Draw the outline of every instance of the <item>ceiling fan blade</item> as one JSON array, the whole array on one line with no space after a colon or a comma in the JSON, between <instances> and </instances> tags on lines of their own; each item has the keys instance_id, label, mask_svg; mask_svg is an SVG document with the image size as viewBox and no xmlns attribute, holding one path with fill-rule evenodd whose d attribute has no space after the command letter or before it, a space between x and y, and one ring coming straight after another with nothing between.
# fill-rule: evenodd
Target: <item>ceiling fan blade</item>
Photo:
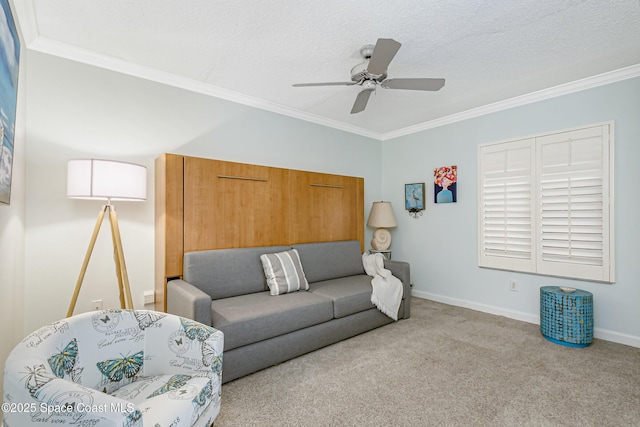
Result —
<instances>
[{"instance_id":1,"label":"ceiling fan blade","mask_svg":"<svg viewBox=\"0 0 640 427\"><path fill-rule=\"evenodd\" d=\"M400 78L398 79L386 79L381 84L382 88L393 89L417 90L434 91L439 91L445 84L445 79L439 78Z\"/></svg>"},{"instance_id":2,"label":"ceiling fan blade","mask_svg":"<svg viewBox=\"0 0 640 427\"><path fill-rule=\"evenodd\" d=\"M392 39L385 39L379 38L377 42L367 68L367 70L370 74L377 75L381 75L385 73L390 63L393 59L401 46L400 43Z\"/></svg>"},{"instance_id":3,"label":"ceiling fan blade","mask_svg":"<svg viewBox=\"0 0 640 427\"><path fill-rule=\"evenodd\" d=\"M357 96L351 111L351 114L359 113L365 109L368 102L370 96L373 91L369 89L366 89L359 92Z\"/></svg>"},{"instance_id":4,"label":"ceiling fan blade","mask_svg":"<svg viewBox=\"0 0 640 427\"><path fill-rule=\"evenodd\" d=\"M336 82L314 83L302 83L294 84L291 86L298 87L302 87L321 86L335 86L344 85L348 86L351 85L355 85L359 82L355 82L351 81L353 82Z\"/></svg>"}]
</instances>

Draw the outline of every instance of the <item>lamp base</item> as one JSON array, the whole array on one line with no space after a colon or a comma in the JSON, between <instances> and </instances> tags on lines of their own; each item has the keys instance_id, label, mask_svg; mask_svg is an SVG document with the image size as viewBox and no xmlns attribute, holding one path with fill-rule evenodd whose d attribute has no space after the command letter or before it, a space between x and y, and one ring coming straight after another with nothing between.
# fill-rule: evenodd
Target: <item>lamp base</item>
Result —
<instances>
[{"instance_id":1,"label":"lamp base","mask_svg":"<svg viewBox=\"0 0 640 427\"><path fill-rule=\"evenodd\" d=\"M116 267L116 275L118 280L120 296L121 309L134 309L122 245L116 211L108 202L99 213L93 232L74 291L67 313L67 317L71 317L75 308L90 258L101 226L106 213L109 212L109 218L112 234L112 241L114 249L114 259Z\"/></svg>"},{"instance_id":2,"label":"lamp base","mask_svg":"<svg viewBox=\"0 0 640 427\"><path fill-rule=\"evenodd\" d=\"M373 232L373 237L371 241L371 245L373 249L380 251L384 251L388 250L391 244L391 234L388 229L384 228L378 228Z\"/></svg>"}]
</instances>

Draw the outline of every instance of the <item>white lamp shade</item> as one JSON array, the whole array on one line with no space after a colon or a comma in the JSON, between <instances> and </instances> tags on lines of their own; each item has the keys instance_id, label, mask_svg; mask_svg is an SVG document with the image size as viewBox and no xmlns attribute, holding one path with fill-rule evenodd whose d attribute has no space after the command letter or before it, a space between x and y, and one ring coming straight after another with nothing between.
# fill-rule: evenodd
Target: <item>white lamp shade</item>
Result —
<instances>
[{"instance_id":1,"label":"white lamp shade","mask_svg":"<svg viewBox=\"0 0 640 427\"><path fill-rule=\"evenodd\" d=\"M146 167L141 165L119 161L92 159L77 159L68 161L67 189L67 198L115 200L126 200L141 201L146 200L147 184L147 178Z\"/></svg>"},{"instance_id":2,"label":"white lamp shade","mask_svg":"<svg viewBox=\"0 0 640 427\"><path fill-rule=\"evenodd\" d=\"M386 202L383 201L379 202L373 202L367 223L367 226L371 227L384 228L389 228L397 226L397 221L392 208L391 202Z\"/></svg>"}]
</instances>

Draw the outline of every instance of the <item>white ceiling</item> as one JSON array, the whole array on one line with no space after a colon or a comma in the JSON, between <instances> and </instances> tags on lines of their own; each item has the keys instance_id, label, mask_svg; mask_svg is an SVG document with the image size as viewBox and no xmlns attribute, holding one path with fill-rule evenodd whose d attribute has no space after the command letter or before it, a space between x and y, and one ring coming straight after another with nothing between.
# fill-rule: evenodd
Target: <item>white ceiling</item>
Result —
<instances>
[{"instance_id":1,"label":"white ceiling","mask_svg":"<svg viewBox=\"0 0 640 427\"><path fill-rule=\"evenodd\" d=\"M520 102L530 102L544 96L640 75L640 0L393 0L258 1L254 0L12 0L28 48L146 78L381 139L385 139L459 117L485 112ZM292 83L350 81L350 69L361 61L359 50L364 44L375 44L377 38L392 38L403 44L388 70L389 77L446 77L446 86L437 92L378 89L363 113L349 114L360 86L342 86L293 88Z\"/></svg>"}]
</instances>

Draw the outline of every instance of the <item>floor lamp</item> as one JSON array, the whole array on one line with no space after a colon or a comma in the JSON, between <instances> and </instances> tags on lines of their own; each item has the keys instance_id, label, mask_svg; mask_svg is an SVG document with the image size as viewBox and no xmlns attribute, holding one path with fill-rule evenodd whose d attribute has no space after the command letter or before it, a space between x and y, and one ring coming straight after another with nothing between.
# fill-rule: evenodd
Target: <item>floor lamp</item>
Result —
<instances>
[{"instance_id":1,"label":"floor lamp","mask_svg":"<svg viewBox=\"0 0 640 427\"><path fill-rule=\"evenodd\" d=\"M136 164L109 160L89 159L78 159L68 161L67 178L67 197L78 199L105 200L107 201L99 213L66 316L70 317L73 313L91 255L105 214L109 214L115 263L120 295L120 304L122 309L134 309L126 267L116 212L111 202L117 200L142 201L146 200L146 167Z\"/></svg>"}]
</instances>

